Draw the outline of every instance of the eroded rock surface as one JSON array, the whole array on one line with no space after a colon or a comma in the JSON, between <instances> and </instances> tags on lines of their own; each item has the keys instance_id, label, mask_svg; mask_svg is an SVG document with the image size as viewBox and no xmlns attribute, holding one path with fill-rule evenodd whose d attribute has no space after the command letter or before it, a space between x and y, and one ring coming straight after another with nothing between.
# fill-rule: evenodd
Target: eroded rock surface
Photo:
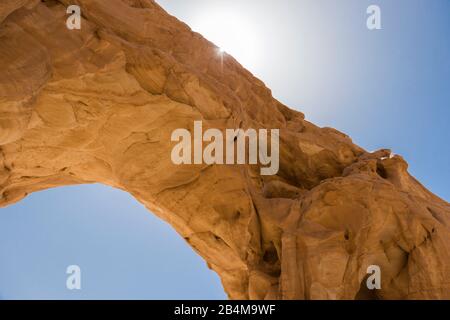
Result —
<instances>
[{"instance_id":1,"label":"eroded rock surface","mask_svg":"<svg viewBox=\"0 0 450 320\"><path fill-rule=\"evenodd\" d=\"M273 98L269 89L230 56L224 56L223 64L215 46L149 0L63 0L59 1L1 0L0 8L0 206L7 206L38 190L65 185L98 182L128 191L154 213L171 224L220 276L230 299L343 299L366 298L391 299L450 299L450 205L429 192L407 172L407 163L399 156L392 157L388 149L369 153L352 143L349 137L331 128L320 128L306 121L301 113L291 110ZM194 120L202 120L205 127L221 128L280 128L280 170L276 176L261 176L258 166L230 165L173 165L170 156L173 145L169 136L177 128L192 128ZM382 290L368 291L365 285L368 265L380 265L382 272ZM81 30L68 30L66 8L72 4L81 5L83 17Z\"/></svg>"}]
</instances>

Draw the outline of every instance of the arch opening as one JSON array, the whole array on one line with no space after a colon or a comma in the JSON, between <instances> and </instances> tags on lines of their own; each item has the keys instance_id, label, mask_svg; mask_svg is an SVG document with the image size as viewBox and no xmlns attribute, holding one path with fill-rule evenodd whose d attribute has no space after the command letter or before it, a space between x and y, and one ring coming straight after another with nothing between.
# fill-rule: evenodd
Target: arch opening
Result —
<instances>
[{"instance_id":1,"label":"arch opening","mask_svg":"<svg viewBox=\"0 0 450 320\"><path fill-rule=\"evenodd\" d=\"M217 274L208 269L204 260L193 251L175 231L172 227L152 214L126 192L99 184L62 187L34 193L18 203L0 210L0 296L4 299L222 299L226 297ZM71 265L78 265L81 270L81 290L68 290L66 286L66 268Z\"/></svg>"}]
</instances>

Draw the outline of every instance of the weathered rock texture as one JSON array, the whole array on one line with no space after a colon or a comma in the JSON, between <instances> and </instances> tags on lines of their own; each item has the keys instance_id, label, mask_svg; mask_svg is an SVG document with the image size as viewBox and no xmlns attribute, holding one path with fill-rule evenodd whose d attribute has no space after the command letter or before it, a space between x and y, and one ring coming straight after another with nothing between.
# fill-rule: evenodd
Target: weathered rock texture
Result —
<instances>
[{"instance_id":1,"label":"weathered rock texture","mask_svg":"<svg viewBox=\"0 0 450 320\"><path fill-rule=\"evenodd\" d=\"M366 298L395 299L450 299L450 205L429 192L407 172L407 163L399 156L392 157L387 149L370 154L352 143L349 137L331 128L320 128L304 120L303 114L289 109L273 98L269 89L230 56L220 58L214 45L165 12L152 0L1 0L0 9L0 207L12 204L32 192L57 186L98 182L125 190L130 193L150 210L172 225L221 277L226 292L232 299L343 299ZM260 176L258 166L228 165L173 165L170 158L173 145L169 137L175 128L192 128L194 120L203 120L204 126L219 128L280 128L280 170L277 176ZM368 291L365 284L367 266L380 265L382 272L382 290ZM83 17L81 30L68 30L66 8L70 4L81 5Z\"/></svg>"}]
</instances>

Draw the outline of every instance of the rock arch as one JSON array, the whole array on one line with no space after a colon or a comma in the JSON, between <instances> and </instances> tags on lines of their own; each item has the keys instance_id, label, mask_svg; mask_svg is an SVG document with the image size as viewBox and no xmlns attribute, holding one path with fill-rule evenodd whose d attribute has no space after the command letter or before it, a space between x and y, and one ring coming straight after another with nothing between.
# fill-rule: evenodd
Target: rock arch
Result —
<instances>
[{"instance_id":1,"label":"rock arch","mask_svg":"<svg viewBox=\"0 0 450 320\"><path fill-rule=\"evenodd\" d=\"M220 60L215 46L167 13L152 0L87 0L61 1L5 0L0 7L0 207L14 203L34 191L65 185L98 182L127 191L161 218L169 222L221 277L226 292L232 299L352 299L357 296L368 265L377 264L383 269L382 288L376 296L383 299L450 298L450 215L450 205L429 192L407 172L407 163L399 156L392 157L388 149L369 153L352 143L349 137L331 128L320 128L306 121L301 113L291 110L273 98L269 89L229 55ZM280 170L276 176L260 176L257 166L217 166L211 165L175 166L170 160L170 133L177 128L192 128L194 120L202 120L205 126L217 128L280 128ZM69 30L65 27L66 7L71 4L81 5L83 17L81 30Z\"/></svg>"}]
</instances>

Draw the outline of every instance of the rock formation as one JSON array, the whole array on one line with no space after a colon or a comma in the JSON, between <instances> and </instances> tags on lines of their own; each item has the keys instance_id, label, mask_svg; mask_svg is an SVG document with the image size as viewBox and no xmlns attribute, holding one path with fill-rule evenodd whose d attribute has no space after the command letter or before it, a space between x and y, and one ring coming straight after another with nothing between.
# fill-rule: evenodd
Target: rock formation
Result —
<instances>
[{"instance_id":1,"label":"rock formation","mask_svg":"<svg viewBox=\"0 0 450 320\"><path fill-rule=\"evenodd\" d=\"M221 278L225 290L231 299L450 299L450 205L428 191L407 172L407 163L399 156L392 156L388 149L370 153L353 144L349 137L331 128L320 128L305 120L303 114L288 108L273 98L270 90L230 56L219 57L216 46L161 9L153 0L2 0L0 6L0 208L17 202L32 192L63 185L100 183L122 189L131 194L151 211L172 225ZM170 158L172 146L171 133L177 128L192 128L195 120L202 120L204 126L215 128L280 128L280 170L276 176L262 176L257 165L174 165ZM68 30L66 8L74 3L82 8L82 30ZM382 290L367 290L367 268L371 265L381 266Z\"/></svg>"}]
</instances>

